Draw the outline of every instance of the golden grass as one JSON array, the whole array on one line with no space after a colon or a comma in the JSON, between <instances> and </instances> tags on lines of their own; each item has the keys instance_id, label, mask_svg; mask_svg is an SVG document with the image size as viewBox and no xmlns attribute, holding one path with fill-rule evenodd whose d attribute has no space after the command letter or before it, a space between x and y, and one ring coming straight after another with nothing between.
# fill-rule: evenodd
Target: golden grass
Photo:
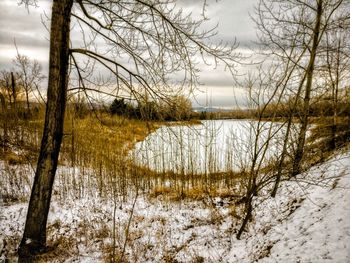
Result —
<instances>
[{"instance_id":1,"label":"golden grass","mask_svg":"<svg viewBox=\"0 0 350 263\"><path fill-rule=\"evenodd\" d=\"M125 158L130 150L134 147L135 143L142 140L160 125L156 123L147 123L140 120L132 120L110 115L106 113L89 114L83 118L75 118L74 115L68 113L66 117L64 132L65 134L62 147L62 156L61 161L68 161L69 166L78 164L91 168L101 169L101 164L104 170L114 166L113 164ZM73 159L75 163L72 163Z\"/></svg>"},{"instance_id":2,"label":"golden grass","mask_svg":"<svg viewBox=\"0 0 350 263\"><path fill-rule=\"evenodd\" d=\"M209 197L218 197L226 199L227 198L235 198L239 195L231 189L227 188L218 188L220 189L214 187L209 189L203 185L202 186L190 187L191 188L180 189L175 187L161 186L157 186L152 189L149 194L150 198L156 198L162 196L172 201L191 200L196 200L194 201L202 200Z\"/></svg>"},{"instance_id":3,"label":"golden grass","mask_svg":"<svg viewBox=\"0 0 350 263\"><path fill-rule=\"evenodd\" d=\"M14 165L23 164L27 163L27 160L24 155L18 154L10 150L6 150L8 151L2 152L0 154L0 159L5 161L10 165Z\"/></svg>"},{"instance_id":4,"label":"golden grass","mask_svg":"<svg viewBox=\"0 0 350 263\"><path fill-rule=\"evenodd\" d=\"M221 190L207 190L208 174L176 174L172 172L158 173L147 168L138 166L130 158L129 153L137 142L144 140L146 136L162 125L185 125L199 124L195 122L170 123L150 122L126 118L100 111L95 112L87 111L85 115L76 116L73 108L68 106L65 118L64 133L59 162L62 165L78 167L83 171L89 169L91 183L97 185L101 195L114 186L124 195L130 188L130 184L136 181L145 190L151 191L151 196L167 195L171 200L193 199L198 200L209 196L231 196L230 186L226 185L227 189L223 190L221 186L217 188ZM25 140L19 141L20 148L25 150L25 156L18 155L11 152L7 153L3 151L4 159L12 164L25 163L29 155L32 163L36 162L40 146L44 114L44 109L41 109L29 119L20 121L21 130L26 130ZM211 188L216 188L216 182L228 181L233 184L241 175L233 173L216 173L209 176ZM154 184L162 180L169 180L177 186L169 188L164 187L154 188ZM71 177L72 188L76 183L76 178ZM17 129L19 122L11 129ZM111 182L117 183L112 187Z\"/></svg>"}]
</instances>

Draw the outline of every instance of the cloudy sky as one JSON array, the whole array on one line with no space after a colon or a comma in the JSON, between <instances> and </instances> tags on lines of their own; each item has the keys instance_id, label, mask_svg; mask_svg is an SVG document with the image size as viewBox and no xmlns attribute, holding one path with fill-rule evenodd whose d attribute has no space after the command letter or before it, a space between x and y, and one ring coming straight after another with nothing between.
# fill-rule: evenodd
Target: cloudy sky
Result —
<instances>
[{"instance_id":1,"label":"cloudy sky","mask_svg":"<svg viewBox=\"0 0 350 263\"><path fill-rule=\"evenodd\" d=\"M8 69L12 67L11 63L17 53L14 44L15 40L20 53L36 59L42 64L45 74L47 74L48 65L49 43L48 38L49 34L44 25L43 21L47 23L47 19L50 15L51 0L38 0L38 7L27 10L23 5L19 6L17 0L0 0L0 69ZM253 7L256 0L208 0L208 5L206 9L206 16L211 20L205 25L209 27L218 23L218 34L215 38L224 40L226 42L233 42L236 38L240 45L239 51L244 53L249 52L249 48L255 39L255 31L254 24L249 16L253 11ZM194 107L199 103L202 107L208 101L215 107L234 107L237 101L240 105L244 100L244 96L233 82L228 73L221 70L215 70L210 67L203 67L201 75L201 81L204 85L198 88L196 103L194 99ZM179 0L179 4L185 8L185 11L191 12L195 15L201 12L203 5L203 0ZM238 66L239 71L242 66Z\"/></svg>"}]
</instances>

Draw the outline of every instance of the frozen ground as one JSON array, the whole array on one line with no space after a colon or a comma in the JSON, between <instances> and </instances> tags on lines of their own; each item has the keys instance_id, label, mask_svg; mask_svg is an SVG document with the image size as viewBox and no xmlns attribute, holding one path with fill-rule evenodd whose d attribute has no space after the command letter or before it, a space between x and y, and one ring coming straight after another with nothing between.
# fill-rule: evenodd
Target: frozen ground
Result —
<instances>
[{"instance_id":1,"label":"frozen ground","mask_svg":"<svg viewBox=\"0 0 350 263\"><path fill-rule=\"evenodd\" d=\"M230 200L215 198L197 201L170 202L161 196L151 199L141 193L137 196L131 194L126 202L122 197L110 198L102 198L90 195L77 199L68 195L64 198L54 196L49 216L48 243L54 248L42 262L99 262L108 261L113 253L113 242L116 258L134 262L288 262L350 262L350 151L339 154L325 163L313 168L293 181L283 183L276 199L259 196L255 201L255 211L254 220L250 222L248 230L239 241L234 237L239 224L239 216L240 207L236 207ZM15 261L15 250L23 230L27 204L18 201L10 204L2 202L0 213L0 262Z\"/></svg>"}]
</instances>

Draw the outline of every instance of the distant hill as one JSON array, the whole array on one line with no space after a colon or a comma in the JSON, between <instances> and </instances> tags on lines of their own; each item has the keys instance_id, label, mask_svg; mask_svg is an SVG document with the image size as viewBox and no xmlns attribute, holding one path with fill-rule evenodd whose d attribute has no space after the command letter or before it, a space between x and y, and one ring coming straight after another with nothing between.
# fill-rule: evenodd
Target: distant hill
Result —
<instances>
[{"instance_id":1,"label":"distant hill","mask_svg":"<svg viewBox=\"0 0 350 263\"><path fill-rule=\"evenodd\" d=\"M233 110L231 109L226 109L211 107L194 107L191 109L195 112L229 112Z\"/></svg>"}]
</instances>

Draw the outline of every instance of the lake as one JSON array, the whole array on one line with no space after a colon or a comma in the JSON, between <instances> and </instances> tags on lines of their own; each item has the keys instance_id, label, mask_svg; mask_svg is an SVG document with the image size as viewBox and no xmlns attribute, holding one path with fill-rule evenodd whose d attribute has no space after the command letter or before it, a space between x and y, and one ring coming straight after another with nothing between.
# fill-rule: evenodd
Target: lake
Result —
<instances>
[{"instance_id":1,"label":"lake","mask_svg":"<svg viewBox=\"0 0 350 263\"><path fill-rule=\"evenodd\" d=\"M237 171L249 166L253 156L259 152L257 159L264 162L280 154L285 131L285 127L281 123L263 122L259 123L253 120L204 120L200 125L179 126L175 125L171 126L163 126L152 133L143 141L136 144L133 153L136 164L144 166L159 172L168 171L172 171L178 173L192 174L201 173L213 173L227 171ZM266 150L264 156L262 156L265 148Z\"/></svg>"}]
</instances>

